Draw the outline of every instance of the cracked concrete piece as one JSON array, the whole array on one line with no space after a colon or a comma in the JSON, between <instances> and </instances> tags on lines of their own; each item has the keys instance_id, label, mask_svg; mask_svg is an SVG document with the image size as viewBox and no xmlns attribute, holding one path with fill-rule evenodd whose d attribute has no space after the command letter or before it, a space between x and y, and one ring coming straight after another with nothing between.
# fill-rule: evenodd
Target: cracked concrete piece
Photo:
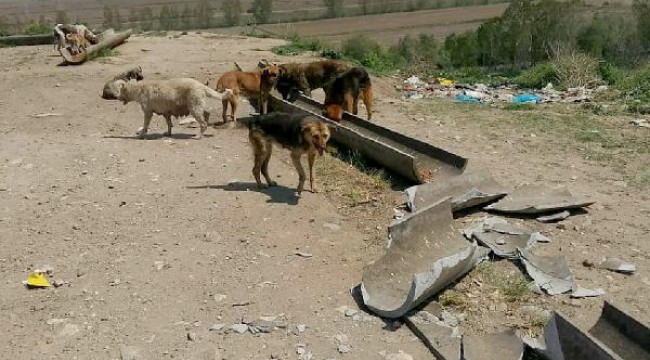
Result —
<instances>
[{"instance_id":1,"label":"cracked concrete piece","mask_svg":"<svg viewBox=\"0 0 650 360\"><path fill-rule=\"evenodd\" d=\"M414 307L426 300L469 271L488 254L489 250L465 241L453 225L450 197L419 211L408 218L391 226L389 230L390 246L383 257L365 267L360 289L363 301L367 307L381 317L398 318Z\"/></svg>"},{"instance_id":2,"label":"cracked concrete piece","mask_svg":"<svg viewBox=\"0 0 650 360\"><path fill-rule=\"evenodd\" d=\"M603 258L596 266L596 267L626 274L630 274L636 271L636 266L633 264L623 260L616 258Z\"/></svg>"},{"instance_id":3,"label":"cracked concrete piece","mask_svg":"<svg viewBox=\"0 0 650 360\"><path fill-rule=\"evenodd\" d=\"M544 290L550 295L556 295L565 293L577 288L572 274L569 268L565 256L560 256L554 257L538 256L526 251L520 251L521 259L525 267L527 272L537 285Z\"/></svg>"},{"instance_id":4,"label":"cracked concrete piece","mask_svg":"<svg viewBox=\"0 0 650 360\"><path fill-rule=\"evenodd\" d=\"M463 339L464 360L522 360L524 353L524 345L521 339L512 331L506 331L501 333L489 334L482 336L464 336Z\"/></svg>"},{"instance_id":5,"label":"cracked concrete piece","mask_svg":"<svg viewBox=\"0 0 650 360\"><path fill-rule=\"evenodd\" d=\"M516 189L508 195L496 203L488 205L483 209L507 213L520 214L531 214L556 213L564 210L580 208L592 205L594 201L585 198L573 196L565 187L549 188L544 186L528 185Z\"/></svg>"},{"instance_id":6,"label":"cracked concrete piece","mask_svg":"<svg viewBox=\"0 0 650 360\"><path fill-rule=\"evenodd\" d=\"M458 328L454 328L444 324L435 317L425 312L420 311L409 315L404 318L407 325L411 330L427 347L435 356L438 360L457 360L461 359L461 343L462 339L458 332Z\"/></svg>"},{"instance_id":7,"label":"cracked concrete piece","mask_svg":"<svg viewBox=\"0 0 650 360\"><path fill-rule=\"evenodd\" d=\"M481 244L490 248L497 256L513 260L519 258L519 249L527 250L539 241L546 242L550 240L539 233L519 228L506 222L504 219L496 217L487 217L477 224L463 230L464 235L469 239L476 239Z\"/></svg>"},{"instance_id":8,"label":"cracked concrete piece","mask_svg":"<svg viewBox=\"0 0 650 360\"><path fill-rule=\"evenodd\" d=\"M570 216L570 212L568 210L564 210L564 211L544 216L537 217L536 220L540 222L547 223L555 222L563 220L569 217Z\"/></svg>"},{"instance_id":9,"label":"cracked concrete piece","mask_svg":"<svg viewBox=\"0 0 650 360\"><path fill-rule=\"evenodd\" d=\"M478 171L476 172L466 173L444 180L424 184L411 187L405 190L405 194L407 198L407 205L410 211L414 212L429 205L439 201L448 196L452 197L451 205L453 211L456 211L486 203L505 196L508 192L503 186L497 183L487 171Z\"/></svg>"}]
</instances>

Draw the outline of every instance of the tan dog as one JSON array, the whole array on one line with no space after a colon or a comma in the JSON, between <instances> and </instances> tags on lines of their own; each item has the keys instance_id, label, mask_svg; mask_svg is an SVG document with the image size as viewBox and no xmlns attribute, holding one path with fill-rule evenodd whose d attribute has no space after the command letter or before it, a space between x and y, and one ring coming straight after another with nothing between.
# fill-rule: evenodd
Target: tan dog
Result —
<instances>
[{"instance_id":1,"label":"tan dog","mask_svg":"<svg viewBox=\"0 0 650 360\"><path fill-rule=\"evenodd\" d=\"M330 136L330 130L327 124L323 123L315 116L295 114L277 113L278 112L257 117L249 123L249 139L254 152L254 166L252 171L259 188L265 187L261 181L260 172L265 178L268 186L277 186L276 182L272 180L268 172L268 167L272 152L272 142L290 150L292 161L299 175L299 182L297 190L298 196L303 191L306 175L301 163L301 158L304 153L308 155L310 182L311 192L317 192L313 170L316 154L323 155Z\"/></svg>"},{"instance_id":2,"label":"tan dog","mask_svg":"<svg viewBox=\"0 0 650 360\"><path fill-rule=\"evenodd\" d=\"M281 93L284 100L292 99L296 90L302 92L307 96L311 96L311 91L322 87L325 91L327 87L338 76L350 68L348 64L339 60L323 60L306 63L289 63L279 65L280 71L280 75L276 84L277 90Z\"/></svg>"},{"instance_id":3,"label":"tan dog","mask_svg":"<svg viewBox=\"0 0 650 360\"><path fill-rule=\"evenodd\" d=\"M67 41L70 45L70 53L74 55L80 53L85 50L89 45L90 47L90 42L82 35L74 33L70 33L65 36Z\"/></svg>"},{"instance_id":4,"label":"tan dog","mask_svg":"<svg viewBox=\"0 0 650 360\"><path fill-rule=\"evenodd\" d=\"M228 104L230 104L232 121L236 121L236 114L239 97L241 94L249 99L258 100L260 104L260 113L264 114L268 112L269 94L276 82L279 74L279 68L275 65L269 65L255 71L246 72L237 70L224 73L217 81L216 91L222 92L229 88L234 95L222 101L223 107L222 119L225 124L228 120L227 114Z\"/></svg>"},{"instance_id":5,"label":"tan dog","mask_svg":"<svg viewBox=\"0 0 650 360\"><path fill-rule=\"evenodd\" d=\"M372 103L373 97L371 80L366 70L361 67L354 67L338 77L327 90L324 105L323 115L333 120L341 122L343 115L343 110L358 115L358 102L361 97L366 107L367 115L367 119L370 120L372 115Z\"/></svg>"}]
</instances>

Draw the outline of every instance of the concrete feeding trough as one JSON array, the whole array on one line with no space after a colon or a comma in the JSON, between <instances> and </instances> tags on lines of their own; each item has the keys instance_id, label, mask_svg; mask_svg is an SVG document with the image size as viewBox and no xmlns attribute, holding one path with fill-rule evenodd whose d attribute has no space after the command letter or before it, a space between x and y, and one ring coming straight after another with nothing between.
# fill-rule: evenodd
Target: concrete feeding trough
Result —
<instances>
[{"instance_id":1,"label":"concrete feeding trough","mask_svg":"<svg viewBox=\"0 0 650 360\"><path fill-rule=\"evenodd\" d=\"M384 256L364 268L361 289L363 302L369 309L381 317L390 318L399 318L415 307L431 297L465 274L485 258L490 250L464 240L461 234L453 225L453 218L451 210L451 198L446 198L415 213L410 217L393 225L389 229L390 245Z\"/></svg>"},{"instance_id":2,"label":"concrete feeding trough","mask_svg":"<svg viewBox=\"0 0 650 360\"><path fill-rule=\"evenodd\" d=\"M478 171L476 172L464 173L455 177L420 185L414 186L406 189L405 194L407 198L407 205L410 211L415 211L448 196L452 196L452 210L457 211L490 202L505 196L509 191L494 180L489 172L485 171Z\"/></svg>"}]
</instances>

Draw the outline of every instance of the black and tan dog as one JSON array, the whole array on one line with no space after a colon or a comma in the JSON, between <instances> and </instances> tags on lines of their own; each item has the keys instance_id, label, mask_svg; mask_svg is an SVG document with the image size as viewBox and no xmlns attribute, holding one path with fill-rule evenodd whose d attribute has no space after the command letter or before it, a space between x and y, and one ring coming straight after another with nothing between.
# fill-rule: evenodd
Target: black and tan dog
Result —
<instances>
[{"instance_id":1,"label":"black and tan dog","mask_svg":"<svg viewBox=\"0 0 650 360\"><path fill-rule=\"evenodd\" d=\"M289 150L292 161L299 175L299 182L297 190L298 196L303 191L306 175L301 163L302 154L307 154L308 158L311 192L317 192L314 182L314 174L313 170L316 154L323 155L330 136L330 128L315 116L295 114L277 113L272 113L259 116L249 122L249 140L254 152L254 166L252 171L259 188L264 188L261 178L260 173L265 177L268 186L274 186L278 184L269 177L268 167L272 152L272 144L275 143Z\"/></svg>"},{"instance_id":2,"label":"black and tan dog","mask_svg":"<svg viewBox=\"0 0 650 360\"><path fill-rule=\"evenodd\" d=\"M372 100L373 96L371 80L366 70L361 67L354 67L336 78L332 84L327 88L326 93L323 115L335 121L341 121L344 111L350 112L357 116L358 110L358 103L360 96L366 106L367 114L367 119L370 120L372 115Z\"/></svg>"},{"instance_id":3,"label":"black and tan dog","mask_svg":"<svg viewBox=\"0 0 650 360\"><path fill-rule=\"evenodd\" d=\"M276 84L276 88L285 100L293 99L297 91L301 91L307 96L311 96L311 90L321 88L325 89L335 78L350 68L348 64L339 60L324 60L306 63L289 63L279 65L280 71L280 75Z\"/></svg>"}]
</instances>

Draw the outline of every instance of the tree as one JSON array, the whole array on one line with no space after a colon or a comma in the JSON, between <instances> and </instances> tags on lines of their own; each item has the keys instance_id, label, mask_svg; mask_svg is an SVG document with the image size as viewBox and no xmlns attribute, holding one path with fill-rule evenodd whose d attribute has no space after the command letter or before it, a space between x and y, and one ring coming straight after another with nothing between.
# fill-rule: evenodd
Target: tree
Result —
<instances>
[{"instance_id":1,"label":"tree","mask_svg":"<svg viewBox=\"0 0 650 360\"><path fill-rule=\"evenodd\" d=\"M340 17L344 14L344 9L343 0L324 0L324 3L327 9L327 16L333 18Z\"/></svg>"},{"instance_id":2,"label":"tree","mask_svg":"<svg viewBox=\"0 0 650 360\"><path fill-rule=\"evenodd\" d=\"M636 16L638 33L640 39L645 46L645 50L650 50L650 0L634 0L633 4L633 8Z\"/></svg>"},{"instance_id":3,"label":"tree","mask_svg":"<svg viewBox=\"0 0 650 360\"><path fill-rule=\"evenodd\" d=\"M238 24L241 18L241 14L242 10L241 1L239 0L224 0L222 6L222 10L224 14L224 18L226 26L234 26Z\"/></svg>"},{"instance_id":4,"label":"tree","mask_svg":"<svg viewBox=\"0 0 650 360\"><path fill-rule=\"evenodd\" d=\"M262 24L268 22L269 19L272 12L272 0L254 0L251 8L249 12L253 13L253 16L257 24Z\"/></svg>"}]
</instances>

